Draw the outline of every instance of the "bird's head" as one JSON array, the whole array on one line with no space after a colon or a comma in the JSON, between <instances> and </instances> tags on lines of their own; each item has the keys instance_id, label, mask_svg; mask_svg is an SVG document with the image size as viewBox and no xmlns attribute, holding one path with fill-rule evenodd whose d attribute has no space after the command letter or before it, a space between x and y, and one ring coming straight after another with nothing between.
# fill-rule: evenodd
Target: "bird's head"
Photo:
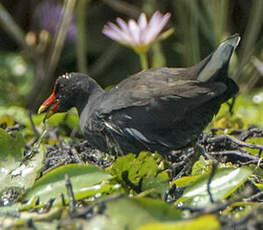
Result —
<instances>
[{"instance_id":1,"label":"bird's head","mask_svg":"<svg viewBox=\"0 0 263 230\"><path fill-rule=\"evenodd\" d=\"M48 118L57 112L64 112L70 109L71 105L70 100L72 89L72 83L73 79L72 78L72 74L65 74L61 76L56 80L56 81L52 92L50 96L43 102L38 111L38 113L40 113L47 112L47 116Z\"/></svg>"},{"instance_id":2,"label":"bird's head","mask_svg":"<svg viewBox=\"0 0 263 230\"><path fill-rule=\"evenodd\" d=\"M97 83L87 75L78 73L68 73L59 77L56 81L52 92L50 96L43 102L38 111L40 113L47 112L46 118L50 117L54 114L58 112L67 112L70 108L75 107L79 110L81 110L83 106L89 98L89 94L92 93L94 86Z\"/></svg>"}]
</instances>

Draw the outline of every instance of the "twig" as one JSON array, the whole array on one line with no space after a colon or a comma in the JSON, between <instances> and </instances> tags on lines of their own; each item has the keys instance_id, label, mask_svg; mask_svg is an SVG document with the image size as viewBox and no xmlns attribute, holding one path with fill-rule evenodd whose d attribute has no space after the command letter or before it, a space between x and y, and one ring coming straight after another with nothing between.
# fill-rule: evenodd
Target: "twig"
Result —
<instances>
[{"instance_id":1,"label":"twig","mask_svg":"<svg viewBox=\"0 0 263 230\"><path fill-rule=\"evenodd\" d=\"M32 115L32 111L29 111L28 114L30 123L34 134L34 137L38 139L40 136L39 132L37 130L35 125L33 121Z\"/></svg>"},{"instance_id":2,"label":"twig","mask_svg":"<svg viewBox=\"0 0 263 230\"><path fill-rule=\"evenodd\" d=\"M61 198L62 206L64 206L65 208L66 204L65 197L63 193L61 193Z\"/></svg>"},{"instance_id":3,"label":"twig","mask_svg":"<svg viewBox=\"0 0 263 230\"><path fill-rule=\"evenodd\" d=\"M214 201L211 191L211 183L213 178L215 174L215 172L217 168L218 163L217 161L213 161L212 164L212 169L210 175L208 179L207 188L207 190L209 197L211 203L214 203Z\"/></svg>"},{"instance_id":4,"label":"twig","mask_svg":"<svg viewBox=\"0 0 263 230\"><path fill-rule=\"evenodd\" d=\"M239 139L243 141L247 140L248 138L255 137L263 137L263 130L262 130L258 128L248 128L248 129L244 131L240 134L239 133L238 139Z\"/></svg>"},{"instance_id":5,"label":"twig","mask_svg":"<svg viewBox=\"0 0 263 230\"><path fill-rule=\"evenodd\" d=\"M72 149L71 147L71 151L74 157L74 159L78 162L76 163L84 164L84 162L79 156L77 150L73 147Z\"/></svg>"},{"instance_id":6,"label":"twig","mask_svg":"<svg viewBox=\"0 0 263 230\"><path fill-rule=\"evenodd\" d=\"M257 193L246 199L243 200L246 202L257 201L259 199L263 199L263 192L261 191Z\"/></svg>"},{"instance_id":7,"label":"twig","mask_svg":"<svg viewBox=\"0 0 263 230\"><path fill-rule=\"evenodd\" d=\"M24 127L23 126L19 124L15 124L14 126L10 127L8 127L5 129L7 132L20 130L20 129Z\"/></svg>"},{"instance_id":8,"label":"twig","mask_svg":"<svg viewBox=\"0 0 263 230\"><path fill-rule=\"evenodd\" d=\"M174 178L174 180L178 179L179 178L183 175L185 174L189 174L190 170L192 170L192 168L193 164L197 161L201 154L203 154L203 150L204 150L201 145L197 144L195 144L193 152L187 155L187 158L175 164L173 164L173 171L181 166L182 168L176 175Z\"/></svg>"},{"instance_id":9,"label":"twig","mask_svg":"<svg viewBox=\"0 0 263 230\"><path fill-rule=\"evenodd\" d=\"M84 208L80 210L76 210L76 212L71 216L74 218L78 218L82 217L86 219L89 218L86 216L90 213L94 213L92 214L95 215L99 212L101 215L103 212L104 209L105 211L105 207L107 203L108 202L113 201L121 198L126 196L123 194L113 194L115 195L110 195L105 198L106 199L99 200L95 202L87 207L84 207ZM95 212L94 209L95 207L99 207L100 208L96 209L96 213L93 212Z\"/></svg>"},{"instance_id":10,"label":"twig","mask_svg":"<svg viewBox=\"0 0 263 230\"><path fill-rule=\"evenodd\" d=\"M228 140L238 145L243 147L247 147L253 149L258 149L263 150L263 145L252 144L244 142L234 137L227 135L220 135L222 136L218 136L213 138L208 139L207 143L222 142Z\"/></svg>"},{"instance_id":11,"label":"twig","mask_svg":"<svg viewBox=\"0 0 263 230\"><path fill-rule=\"evenodd\" d=\"M67 191L67 192L69 199L69 212L70 214L75 212L76 210L75 205L76 207L76 201L74 197L74 194L72 185L69 177L68 174L65 174L65 184Z\"/></svg>"},{"instance_id":12,"label":"twig","mask_svg":"<svg viewBox=\"0 0 263 230\"><path fill-rule=\"evenodd\" d=\"M258 161L258 158L255 156L249 154L238 152L240 151L233 151L235 150L230 151L226 150L226 151L213 152L209 152L210 155L217 156L217 155L220 156L222 155L229 156L229 157L232 156L236 157L239 161L245 162L249 160L252 161Z\"/></svg>"},{"instance_id":13,"label":"twig","mask_svg":"<svg viewBox=\"0 0 263 230\"><path fill-rule=\"evenodd\" d=\"M49 212L53 205L55 200L56 199L52 198L51 199L50 198L46 204L45 204L43 208L40 209L41 214L42 213L46 213Z\"/></svg>"},{"instance_id":14,"label":"twig","mask_svg":"<svg viewBox=\"0 0 263 230\"><path fill-rule=\"evenodd\" d=\"M35 152L37 152L40 146L41 142L47 133L47 129L45 127L43 131L41 134L38 138L36 138L35 142L34 142L32 147L30 151L29 150L24 159L24 160L28 160L27 159L32 157L33 156ZM46 122L45 125L46 127Z\"/></svg>"}]
</instances>

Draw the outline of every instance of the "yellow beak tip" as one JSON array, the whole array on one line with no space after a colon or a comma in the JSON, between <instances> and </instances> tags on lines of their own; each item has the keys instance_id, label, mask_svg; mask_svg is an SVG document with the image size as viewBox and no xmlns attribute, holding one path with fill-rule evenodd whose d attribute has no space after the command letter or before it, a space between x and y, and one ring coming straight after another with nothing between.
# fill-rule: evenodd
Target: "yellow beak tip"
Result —
<instances>
[{"instance_id":1,"label":"yellow beak tip","mask_svg":"<svg viewBox=\"0 0 263 230\"><path fill-rule=\"evenodd\" d=\"M40 114L47 110L47 106L41 105L38 110L38 114Z\"/></svg>"}]
</instances>

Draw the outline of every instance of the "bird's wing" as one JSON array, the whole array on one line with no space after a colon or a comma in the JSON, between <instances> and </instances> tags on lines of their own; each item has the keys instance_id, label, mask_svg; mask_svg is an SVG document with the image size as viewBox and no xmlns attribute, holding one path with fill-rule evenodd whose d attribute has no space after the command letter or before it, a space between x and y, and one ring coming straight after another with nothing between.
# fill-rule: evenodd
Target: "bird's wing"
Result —
<instances>
[{"instance_id":1,"label":"bird's wing","mask_svg":"<svg viewBox=\"0 0 263 230\"><path fill-rule=\"evenodd\" d=\"M118 85L110 91L106 93L96 112L96 116L103 121L106 130L110 133L134 138L142 143L146 143L150 144L155 143L157 139L163 145L169 145L176 139L180 141L173 129L189 129L185 133L191 128L187 127L185 119L195 119L197 124L202 128L197 127L196 134L200 133L199 130L204 128L216 112L221 102L216 101L216 105L213 105L213 100L219 100L216 98L225 93L227 88L225 84L220 82L202 82L191 80L173 80L168 78L164 80L160 78L153 81L148 81L144 79L135 80L131 79ZM168 135L169 132L173 132L173 134ZM182 135L181 139L186 139ZM187 140L181 140L183 141L188 142Z\"/></svg>"},{"instance_id":2,"label":"bird's wing","mask_svg":"<svg viewBox=\"0 0 263 230\"><path fill-rule=\"evenodd\" d=\"M224 83L214 82L201 82L194 80L182 80L183 77L189 77L185 69L175 69L161 68L156 71L144 71L132 76L121 82L113 88L104 94L99 107L99 113L104 114L109 114L113 111L123 110L130 107L137 107L146 106L149 111L162 110L167 106L178 113L183 115L185 111L189 111L197 106L200 106L204 103L220 95L226 90L226 86Z\"/></svg>"}]
</instances>

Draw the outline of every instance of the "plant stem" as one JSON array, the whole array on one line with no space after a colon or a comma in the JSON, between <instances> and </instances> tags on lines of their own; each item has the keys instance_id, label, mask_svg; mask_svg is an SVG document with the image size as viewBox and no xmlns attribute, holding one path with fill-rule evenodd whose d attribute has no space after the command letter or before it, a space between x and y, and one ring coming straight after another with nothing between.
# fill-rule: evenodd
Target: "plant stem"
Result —
<instances>
[{"instance_id":1,"label":"plant stem","mask_svg":"<svg viewBox=\"0 0 263 230\"><path fill-rule=\"evenodd\" d=\"M60 26L58 30L55 35L55 37L52 44L51 43L50 55L49 59L47 63L47 71L46 75L48 76L52 76L57 66L64 44L70 22L71 16L75 7L77 0L64 0L64 6L63 15L61 19Z\"/></svg>"},{"instance_id":2,"label":"plant stem","mask_svg":"<svg viewBox=\"0 0 263 230\"><path fill-rule=\"evenodd\" d=\"M87 58L86 60L87 50L86 25L87 21L86 18L87 6L89 2L89 0L78 0L76 20L77 24L77 35L76 50L77 54L78 70L83 73L87 73Z\"/></svg>"},{"instance_id":3,"label":"plant stem","mask_svg":"<svg viewBox=\"0 0 263 230\"><path fill-rule=\"evenodd\" d=\"M24 39L25 35L24 32L18 25L9 13L1 3L0 4L0 24L7 33L22 47L26 45L25 41L24 43Z\"/></svg>"},{"instance_id":4,"label":"plant stem","mask_svg":"<svg viewBox=\"0 0 263 230\"><path fill-rule=\"evenodd\" d=\"M142 69L145 70L149 68L148 63L147 57L147 53L146 52L142 52L137 54L139 55Z\"/></svg>"}]
</instances>

